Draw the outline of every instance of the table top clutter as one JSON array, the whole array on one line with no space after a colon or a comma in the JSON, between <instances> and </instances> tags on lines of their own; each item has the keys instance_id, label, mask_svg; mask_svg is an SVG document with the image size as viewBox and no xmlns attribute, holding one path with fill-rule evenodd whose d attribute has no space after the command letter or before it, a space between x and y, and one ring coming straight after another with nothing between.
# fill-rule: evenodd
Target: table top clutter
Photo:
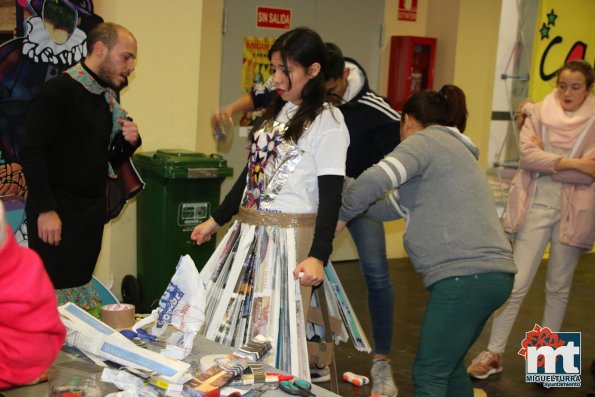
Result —
<instances>
[{"instance_id":1,"label":"table top clutter","mask_svg":"<svg viewBox=\"0 0 595 397\"><path fill-rule=\"evenodd\" d=\"M45 397L50 395L50 387L54 390L50 397L61 395L55 393L56 390L66 390L76 382L85 384L95 388L98 397L119 391L113 384L100 381L104 368L97 363L92 362L74 348L65 346L49 371L49 382L30 386L25 386L8 390L1 392L7 397ZM266 377L266 382L260 385L260 390L251 390L250 381L244 382L249 385L237 385L237 380L233 389L226 388L230 393L236 389L245 396L259 396L268 397L296 395L327 397L333 397L337 395L325 389L298 379L287 379L277 370L264 364L263 373ZM191 353L183 360L190 370L197 370L201 358L209 355L233 353L233 349L206 339L200 336L196 336ZM161 346L153 342L151 336L138 335L149 350L158 351ZM184 396L219 396L219 389L209 393L205 392L192 394L178 394ZM245 380L251 377L248 371L241 378ZM279 387L280 382L287 382L283 388ZM114 371L115 375L125 371ZM157 396L165 395L164 391ZM147 382L156 386L155 382ZM273 381L275 376L277 381Z\"/></svg>"}]
</instances>

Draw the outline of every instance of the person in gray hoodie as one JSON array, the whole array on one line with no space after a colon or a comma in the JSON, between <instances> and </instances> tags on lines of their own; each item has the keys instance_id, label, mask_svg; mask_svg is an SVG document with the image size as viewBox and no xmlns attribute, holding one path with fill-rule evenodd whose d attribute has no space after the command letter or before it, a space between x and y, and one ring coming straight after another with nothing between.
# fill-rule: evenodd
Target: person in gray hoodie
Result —
<instances>
[{"instance_id":1,"label":"person in gray hoodie","mask_svg":"<svg viewBox=\"0 0 595 397\"><path fill-rule=\"evenodd\" d=\"M376 165L366 170L354 181L347 181L336 232L341 231L349 220L364 212L382 221L404 218L406 222L404 244L414 268L423 276L424 285L430 293L421 330L417 354L413 368L413 378L416 397L427 396L473 396L473 388L464 364L464 358L469 348L479 336L488 318L510 295L516 271L512 256L512 249L501 227L488 183L477 161L479 150L463 132L466 126L467 112L464 92L456 86L446 84L439 92L431 91L417 92L405 103L402 113L401 137L402 143Z\"/></svg>"}]
</instances>

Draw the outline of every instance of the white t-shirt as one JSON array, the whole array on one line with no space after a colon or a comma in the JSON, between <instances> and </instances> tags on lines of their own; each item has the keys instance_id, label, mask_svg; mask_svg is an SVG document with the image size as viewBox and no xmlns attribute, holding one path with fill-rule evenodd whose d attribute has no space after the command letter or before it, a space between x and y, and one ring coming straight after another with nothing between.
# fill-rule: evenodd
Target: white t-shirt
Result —
<instances>
[{"instance_id":1,"label":"white t-shirt","mask_svg":"<svg viewBox=\"0 0 595 397\"><path fill-rule=\"evenodd\" d=\"M302 158L271 205L263 209L283 212L300 213L316 213L318 208L318 176L325 175L345 175L346 154L349 143L349 134L341 112L331 105L325 104L322 111L298 141L298 146L302 153ZM277 117L276 121L286 123L297 110L297 106L288 101Z\"/></svg>"}]
</instances>

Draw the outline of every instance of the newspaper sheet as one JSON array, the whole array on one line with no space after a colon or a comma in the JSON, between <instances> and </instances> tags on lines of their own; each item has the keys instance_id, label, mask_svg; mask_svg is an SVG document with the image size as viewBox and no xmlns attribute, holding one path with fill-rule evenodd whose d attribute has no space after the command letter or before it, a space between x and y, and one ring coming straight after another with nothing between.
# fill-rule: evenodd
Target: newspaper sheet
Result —
<instances>
[{"instance_id":1,"label":"newspaper sheet","mask_svg":"<svg viewBox=\"0 0 595 397\"><path fill-rule=\"evenodd\" d=\"M165 381L175 382L181 378L191 365L181 361L170 359L152 351L137 346L117 331L102 322L74 304L70 302L58 308L62 321L67 329L66 343L81 350L118 364L139 369L158 372Z\"/></svg>"}]
</instances>

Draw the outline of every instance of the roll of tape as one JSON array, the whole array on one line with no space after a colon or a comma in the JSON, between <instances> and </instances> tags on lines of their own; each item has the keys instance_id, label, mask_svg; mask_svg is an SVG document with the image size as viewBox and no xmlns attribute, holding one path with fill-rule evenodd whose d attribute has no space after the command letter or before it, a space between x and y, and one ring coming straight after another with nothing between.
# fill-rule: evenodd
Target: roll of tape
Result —
<instances>
[{"instance_id":1,"label":"roll of tape","mask_svg":"<svg viewBox=\"0 0 595 397\"><path fill-rule=\"evenodd\" d=\"M115 329L120 329L129 328L133 326L135 322L135 309L134 305L128 304L110 304L102 306L101 311L100 317L103 322Z\"/></svg>"}]
</instances>

